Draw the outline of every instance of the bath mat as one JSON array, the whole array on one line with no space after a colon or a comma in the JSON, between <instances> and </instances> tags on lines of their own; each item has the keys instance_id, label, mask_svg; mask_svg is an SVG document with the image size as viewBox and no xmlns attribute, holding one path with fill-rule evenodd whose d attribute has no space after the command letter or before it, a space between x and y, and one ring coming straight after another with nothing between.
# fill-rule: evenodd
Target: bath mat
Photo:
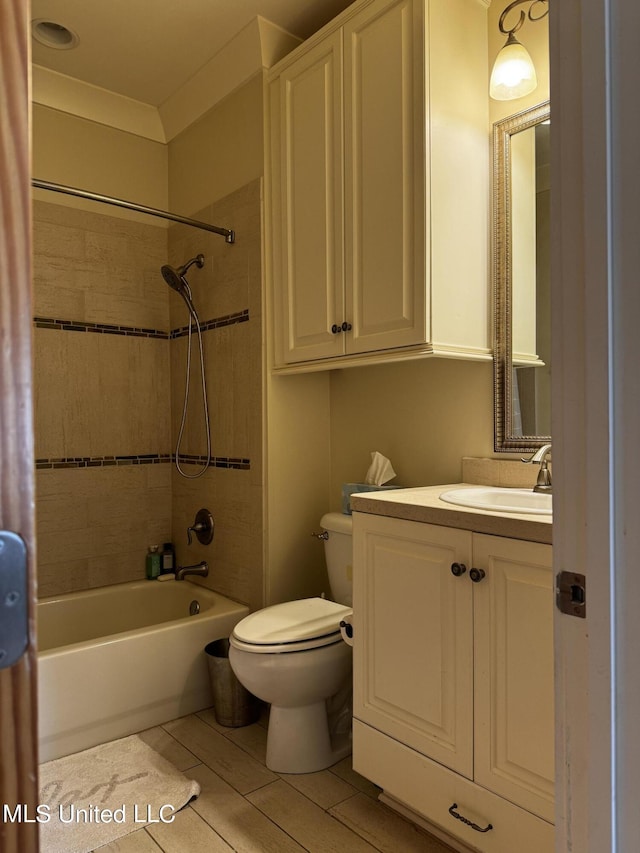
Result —
<instances>
[{"instance_id":1,"label":"bath mat","mask_svg":"<svg viewBox=\"0 0 640 853\"><path fill-rule=\"evenodd\" d=\"M41 853L86 853L152 823L171 823L175 812L200 793L200 785L185 776L137 736L133 735L40 765L40 794L38 814Z\"/></svg>"}]
</instances>

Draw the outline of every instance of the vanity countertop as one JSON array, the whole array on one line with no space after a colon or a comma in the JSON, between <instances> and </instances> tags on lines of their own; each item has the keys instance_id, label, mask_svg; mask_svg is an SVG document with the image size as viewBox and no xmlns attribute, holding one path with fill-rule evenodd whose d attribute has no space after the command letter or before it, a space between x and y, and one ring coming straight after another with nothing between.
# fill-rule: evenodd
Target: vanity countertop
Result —
<instances>
[{"instance_id":1,"label":"vanity countertop","mask_svg":"<svg viewBox=\"0 0 640 853\"><path fill-rule=\"evenodd\" d=\"M458 506L440 500L440 494L451 489L474 488L471 484L459 483L454 484L401 489L376 492L356 493L351 496L351 507L354 511L458 528L481 533L550 544L552 543L552 516L535 515L522 513L502 512Z\"/></svg>"}]
</instances>

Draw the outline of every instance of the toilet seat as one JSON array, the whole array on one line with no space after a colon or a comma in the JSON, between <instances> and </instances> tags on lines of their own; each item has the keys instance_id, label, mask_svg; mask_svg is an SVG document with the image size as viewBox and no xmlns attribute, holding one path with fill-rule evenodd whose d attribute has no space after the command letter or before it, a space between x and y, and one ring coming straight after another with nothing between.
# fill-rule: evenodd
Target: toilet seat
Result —
<instances>
[{"instance_id":1,"label":"toilet seat","mask_svg":"<svg viewBox=\"0 0 640 853\"><path fill-rule=\"evenodd\" d=\"M230 637L230 644L239 649L256 653L281 653L303 651L328 645L341 641L340 622L352 615L352 608L321 598L309 598L270 606L247 616L236 625Z\"/></svg>"}]
</instances>

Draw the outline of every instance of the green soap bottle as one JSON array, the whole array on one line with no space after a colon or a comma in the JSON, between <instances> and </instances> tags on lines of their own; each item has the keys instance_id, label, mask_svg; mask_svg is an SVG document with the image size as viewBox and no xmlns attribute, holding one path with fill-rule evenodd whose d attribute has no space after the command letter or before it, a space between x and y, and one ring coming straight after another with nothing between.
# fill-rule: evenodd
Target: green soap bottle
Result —
<instances>
[{"instance_id":1,"label":"green soap bottle","mask_svg":"<svg viewBox=\"0 0 640 853\"><path fill-rule=\"evenodd\" d=\"M161 568L161 556L158 550L159 546L157 545L150 545L146 558L146 575L147 579L157 579L160 574Z\"/></svg>"}]
</instances>

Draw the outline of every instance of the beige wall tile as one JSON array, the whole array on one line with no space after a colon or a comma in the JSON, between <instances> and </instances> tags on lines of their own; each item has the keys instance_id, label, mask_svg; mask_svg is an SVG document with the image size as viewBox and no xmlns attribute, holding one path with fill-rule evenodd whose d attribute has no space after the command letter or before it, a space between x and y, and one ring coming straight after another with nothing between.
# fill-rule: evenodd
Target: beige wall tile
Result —
<instances>
[{"instance_id":1,"label":"beige wall tile","mask_svg":"<svg viewBox=\"0 0 640 853\"><path fill-rule=\"evenodd\" d=\"M86 290L77 284L77 279L82 275L81 264L77 261L71 266L68 259L35 254L33 254L33 281L34 315L42 317L72 319L83 319L86 315Z\"/></svg>"},{"instance_id":2,"label":"beige wall tile","mask_svg":"<svg viewBox=\"0 0 640 853\"><path fill-rule=\"evenodd\" d=\"M168 351L164 340L52 330L38 328L34 336L34 389L36 458L48 458L165 453L169 450L170 401Z\"/></svg>"},{"instance_id":3,"label":"beige wall tile","mask_svg":"<svg viewBox=\"0 0 640 853\"><path fill-rule=\"evenodd\" d=\"M69 262L84 261L86 254L86 232L81 227L73 227L60 223L42 222L34 223L33 238L33 253L36 257L53 258L58 260L63 259Z\"/></svg>"},{"instance_id":4,"label":"beige wall tile","mask_svg":"<svg viewBox=\"0 0 640 853\"><path fill-rule=\"evenodd\" d=\"M205 255L204 267L200 269L192 268L189 279L199 316L203 320L229 315L260 304L261 284L261 214L260 179L255 181L215 203L202 208L194 214L195 218L236 230L236 242L228 245L220 236L178 225L171 228L169 234L169 253L170 263L177 266L200 253ZM177 299L172 302L172 327L183 325L184 308Z\"/></svg>"},{"instance_id":5,"label":"beige wall tile","mask_svg":"<svg viewBox=\"0 0 640 853\"><path fill-rule=\"evenodd\" d=\"M34 279L36 315L109 324L164 329L168 329L168 294L160 273L160 267L167 257L167 229L156 225L146 225L103 214L93 214L60 205L34 202Z\"/></svg>"},{"instance_id":6,"label":"beige wall tile","mask_svg":"<svg viewBox=\"0 0 640 853\"><path fill-rule=\"evenodd\" d=\"M462 482L480 485L497 485L497 480L499 477L497 466L498 464L497 460L483 458L463 457L462 462Z\"/></svg>"},{"instance_id":7,"label":"beige wall tile","mask_svg":"<svg viewBox=\"0 0 640 853\"><path fill-rule=\"evenodd\" d=\"M38 596L43 597L62 594L88 588L89 584L89 561L85 559L64 559L59 562L51 562L45 563L40 561L41 546L39 542L38 551Z\"/></svg>"},{"instance_id":8,"label":"beige wall tile","mask_svg":"<svg viewBox=\"0 0 640 853\"><path fill-rule=\"evenodd\" d=\"M147 545L169 541L171 533L170 465L166 463L158 466L116 466L81 469L39 470L37 475L38 563L41 595L48 595L144 578ZM166 469L162 472L148 471L155 467ZM149 477L156 485L149 488Z\"/></svg>"},{"instance_id":9,"label":"beige wall tile","mask_svg":"<svg viewBox=\"0 0 640 853\"><path fill-rule=\"evenodd\" d=\"M204 559L210 563L210 575L202 582L208 587L254 608L263 606L262 493L249 484L248 471L228 469L212 468L198 480L186 481L173 471L173 526L178 564L192 564ZM186 543L186 530L193 522L196 513L201 506L209 509L215 519L215 533L213 543L204 547L196 539L190 547ZM188 472L192 466L184 466Z\"/></svg>"},{"instance_id":10,"label":"beige wall tile","mask_svg":"<svg viewBox=\"0 0 640 853\"><path fill-rule=\"evenodd\" d=\"M488 485L521 488L531 488L535 485L539 469L538 464L525 464L519 460L463 457L462 464L463 482L480 485Z\"/></svg>"},{"instance_id":11,"label":"beige wall tile","mask_svg":"<svg viewBox=\"0 0 640 853\"><path fill-rule=\"evenodd\" d=\"M55 592L142 577L147 544L175 539L184 563L208 558L215 568L207 583L222 593L258 608L263 603L261 328L259 319L203 333L211 415L212 450L213 456L251 458L251 471L212 470L194 485L173 477L168 464L137 466L138 476L126 478L121 468L39 471L41 554L46 589ZM37 312L42 316L160 329L187 324L183 301L165 285L158 270L168 255L176 266L202 251L206 265L189 276L202 320L238 312L261 304L261 179L257 179L198 213L204 221L236 222L240 239L231 247L219 236L178 225L168 229L43 201L33 203L38 238L35 262ZM36 456L42 458L168 453L174 450L183 402L186 338L170 341L79 332L35 329ZM182 452L205 455L206 442L201 405L197 339L193 340L191 398ZM217 520L216 538L212 551L185 550L186 530L200 506L210 506ZM70 562L83 568L70 576L63 567ZM177 322L169 324L169 304Z\"/></svg>"}]
</instances>

